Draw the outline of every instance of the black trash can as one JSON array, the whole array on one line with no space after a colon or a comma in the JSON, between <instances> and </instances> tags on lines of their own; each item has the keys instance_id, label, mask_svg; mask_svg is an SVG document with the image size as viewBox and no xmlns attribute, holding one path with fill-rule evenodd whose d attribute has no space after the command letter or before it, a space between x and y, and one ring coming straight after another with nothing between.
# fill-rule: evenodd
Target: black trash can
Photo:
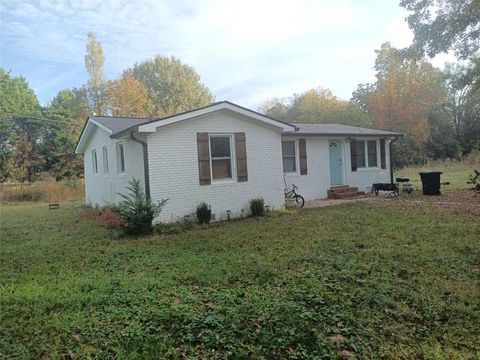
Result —
<instances>
[{"instance_id":1,"label":"black trash can","mask_svg":"<svg viewBox=\"0 0 480 360\"><path fill-rule=\"evenodd\" d=\"M420 172L419 174L421 178L422 183L423 195L441 195L440 188L440 177L442 173L443 172L433 171L431 172Z\"/></svg>"}]
</instances>

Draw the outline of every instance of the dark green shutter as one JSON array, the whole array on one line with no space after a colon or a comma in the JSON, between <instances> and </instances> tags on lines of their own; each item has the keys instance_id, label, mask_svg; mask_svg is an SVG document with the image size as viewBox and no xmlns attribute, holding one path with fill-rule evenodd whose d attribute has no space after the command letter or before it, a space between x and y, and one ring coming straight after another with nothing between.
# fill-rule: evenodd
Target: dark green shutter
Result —
<instances>
[{"instance_id":1,"label":"dark green shutter","mask_svg":"<svg viewBox=\"0 0 480 360\"><path fill-rule=\"evenodd\" d=\"M350 142L351 163L351 171L353 172L357 171L357 156L356 147L356 143L355 139L351 139Z\"/></svg>"},{"instance_id":2,"label":"dark green shutter","mask_svg":"<svg viewBox=\"0 0 480 360\"><path fill-rule=\"evenodd\" d=\"M308 174L307 163L306 141L306 139L305 138L301 138L300 140L299 138L299 148L300 168L300 174L302 175L306 175Z\"/></svg>"}]
</instances>

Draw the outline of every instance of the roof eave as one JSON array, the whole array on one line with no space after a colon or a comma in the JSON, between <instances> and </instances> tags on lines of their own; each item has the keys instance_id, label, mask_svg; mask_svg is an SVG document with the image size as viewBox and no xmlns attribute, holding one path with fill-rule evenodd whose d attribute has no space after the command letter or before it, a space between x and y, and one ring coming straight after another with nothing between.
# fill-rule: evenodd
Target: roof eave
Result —
<instances>
[{"instance_id":1,"label":"roof eave","mask_svg":"<svg viewBox=\"0 0 480 360\"><path fill-rule=\"evenodd\" d=\"M308 136L329 137L333 137L331 136L338 137L401 137L405 135L398 133L376 134L370 134L348 133L320 133L298 132L285 132L285 133L281 135L288 136Z\"/></svg>"},{"instance_id":2,"label":"roof eave","mask_svg":"<svg viewBox=\"0 0 480 360\"><path fill-rule=\"evenodd\" d=\"M88 130L91 129L91 126L96 126L100 128L110 134L112 134L112 130L97 121L96 121L89 116L86 120L84 126L75 146L75 152L76 154L80 154L84 153L85 147L88 141L91 131Z\"/></svg>"}]
</instances>

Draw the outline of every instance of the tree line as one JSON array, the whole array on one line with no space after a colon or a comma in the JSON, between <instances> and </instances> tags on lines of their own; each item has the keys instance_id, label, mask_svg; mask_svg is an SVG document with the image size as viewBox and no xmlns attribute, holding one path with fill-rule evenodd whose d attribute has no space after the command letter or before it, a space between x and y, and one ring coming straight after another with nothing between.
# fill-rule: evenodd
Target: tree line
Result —
<instances>
[{"instance_id":1,"label":"tree line","mask_svg":"<svg viewBox=\"0 0 480 360\"><path fill-rule=\"evenodd\" d=\"M400 5L411 12L407 20L414 33L413 45L406 49L397 49L385 42L378 51L375 62L376 82L359 85L349 101L337 98L330 90L319 87L284 99L274 98L264 103L259 110L277 119L295 122L335 123L403 132L404 137L394 142L394 165L398 167L431 159L457 158L480 148L480 2L476 0L434 0L427 2L420 0L401 0ZM75 145L86 118L90 115L102 115L148 117L162 117L203 106L215 101L212 92L203 84L196 70L174 57L157 56L134 65L124 70L119 79L106 80L103 70L105 59L104 52L94 33L90 32L87 37L85 64L89 77L87 83L79 88L61 90L47 106L40 106L37 97L24 77L15 77L0 67L0 181L31 182L45 175L57 179L81 177L83 170L82 158L74 154ZM435 68L425 57L452 50L463 63L447 65L443 70Z\"/></svg>"},{"instance_id":2,"label":"tree line","mask_svg":"<svg viewBox=\"0 0 480 360\"><path fill-rule=\"evenodd\" d=\"M119 79L106 80L103 70L105 59L103 48L91 31L87 37L85 60L85 66L89 76L88 82L79 88L61 90L48 105L41 107L35 93L23 76L15 77L0 67L0 181L31 182L40 179L43 175L57 179L82 177L83 169L82 157L74 154L74 149L86 118L90 115L101 116L105 115L135 117L162 117L204 106L214 101L211 91L202 83L199 74L191 67L184 64L177 58L158 56L136 64L132 67L124 70Z\"/></svg>"}]
</instances>

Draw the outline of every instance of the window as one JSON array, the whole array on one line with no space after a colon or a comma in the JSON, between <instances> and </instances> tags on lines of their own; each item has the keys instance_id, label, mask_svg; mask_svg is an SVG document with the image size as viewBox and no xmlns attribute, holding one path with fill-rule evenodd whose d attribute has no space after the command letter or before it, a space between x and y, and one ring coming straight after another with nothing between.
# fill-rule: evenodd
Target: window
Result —
<instances>
[{"instance_id":1,"label":"window","mask_svg":"<svg viewBox=\"0 0 480 360\"><path fill-rule=\"evenodd\" d=\"M92 161L93 173L95 176L98 172L98 167L97 156L96 149L93 149L92 152Z\"/></svg>"},{"instance_id":2,"label":"window","mask_svg":"<svg viewBox=\"0 0 480 360\"><path fill-rule=\"evenodd\" d=\"M370 140L367 142L368 152L368 167L377 167L377 141L375 140Z\"/></svg>"},{"instance_id":3,"label":"window","mask_svg":"<svg viewBox=\"0 0 480 360\"><path fill-rule=\"evenodd\" d=\"M374 168L378 167L378 159L377 140L356 140L351 142L352 171L356 171L357 168Z\"/></svg>"},{"instance_id":4,"label":"window","mask_svg":"<svg viewBox=\"0 0 480 360\"><path fill-rule=\"evenodd\" d=\"M125 163L124 146L122 143L118 143L117 146L117 166L118 172L119 174L123 174L125 171Z\"/></svg>"},{"instance_id":5,"label":"window","mask_svg":"<svg viewBox=\"0 0 480 360\"><path fill-rule=\"evenodd\" d=\"M366 167L365 154L365 141L361 140L357 140L356 142L355 140L356 152L356 163L358 168L361 168Z\"/></svg>"},{"instance_id":6,"label":"window","mask_svg":"<svg viewBox=\"0 0 480 360\"><path fill-rule=\"evenodd\" d=\"M229 179L233 179L232 172L231 144L231 136L210 136L210 151L212 178L214 180Z\"/></svg>"},{"instance_id":7,"label":"window","mask_svg":"<svg viewBox=\"0 0 480 360\"><path fill-rule=\"evenodd\" d=\"M105 145L102 150L103 158L103 172L105 176L108 175L109 170L108 161L108 155L107 148Z\"/></svg>"},{"instance_id":8,"label":"window","mask_svg":"<svg viewBox=\"0 0 480 360\"><path fill-rule=\"evenodd\" d=\"M296 172L296 160L295 141L282 141L282 149L283 165L283 169L284 173L289 173Z\"/></svg>"}]
</instances>

